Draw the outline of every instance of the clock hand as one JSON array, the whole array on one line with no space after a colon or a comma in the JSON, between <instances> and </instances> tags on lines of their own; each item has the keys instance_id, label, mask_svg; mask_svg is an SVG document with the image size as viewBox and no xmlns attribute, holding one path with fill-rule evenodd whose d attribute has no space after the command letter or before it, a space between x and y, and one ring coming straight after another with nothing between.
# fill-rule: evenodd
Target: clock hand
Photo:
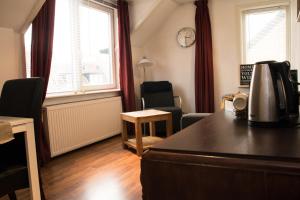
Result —
<instances>
[{"instance_id":1,"label":"clock hand","mask_svg":"<svg viewBox=\"0 0 300 200\"><path fill-rule=\"evenodd\" d=\"M187 39L188 39L192 38L189 36L185 36L185 44L188 45L187 43Z\"/></svg>"}]
</instances>

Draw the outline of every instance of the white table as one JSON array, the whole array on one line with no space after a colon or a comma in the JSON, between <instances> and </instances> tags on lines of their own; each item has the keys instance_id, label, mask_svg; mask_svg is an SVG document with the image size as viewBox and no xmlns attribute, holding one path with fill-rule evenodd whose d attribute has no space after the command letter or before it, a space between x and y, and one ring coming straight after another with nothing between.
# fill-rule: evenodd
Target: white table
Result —
<instances>
[{"instance_id":1,"label":"white table","mask_svg":"<svg viewBox=\"0 0 300 200\"><path fill-rule=\"evenodd\" d=\"M27 118L20 118L12 117L0 116L0 121L5 121L10 123L12 127L12 130L14 134L22 132L24 132L27 160L28 172L30 189L31 193L31 199L34 200L39 200L41 199L40 194L40 189L38 172L37 159L36 152L35 139L34 130L33 119Z\"/></svg>"}]
</instances>

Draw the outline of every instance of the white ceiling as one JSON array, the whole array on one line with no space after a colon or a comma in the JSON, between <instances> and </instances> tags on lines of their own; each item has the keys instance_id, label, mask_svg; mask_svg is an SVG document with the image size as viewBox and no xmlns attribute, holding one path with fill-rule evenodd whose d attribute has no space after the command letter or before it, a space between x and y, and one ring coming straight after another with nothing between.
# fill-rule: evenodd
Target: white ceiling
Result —
<instances>
[{"instance_id":1,"label":"white ceiling","mask_svg":"<svg viewBox=\"0 0 300 200\"><path fill-rule=\"evenodd\" d=\"M0 0L0 27L10 28L15 30L17 32L24 32L25 30L31 22L44 2L46 0ZM175 2L182 4L182 3L186 3L194 1L195 0L172 0ZM137 2L142 1L144 0L127 0L131 2Z\"/></svg>"},{"instance_id":2,"label":"white ceiling","mask_svg":"<svg viewBox=\"0 0 300 200\"><path fill-rule=\"evenodd\" d=\"M0 27L10 28L13 29L18 32L21 31L24 26L28 21L33 19L33 14L35 15L38 11L37 7L38 5L40 9L40 7L45 0L0 0Z\"/></svg>"},{"instance_id":3,"label":"white ceiling","mask_svg":"<svg viewBox=\"0 0 300 200\"><path fill-rule=\"evenodd\" d=\"M171 0L155 0L154 2L154 6L151 6L146 16L145 16L136 24L134 24L133 30L131 34L131 41L134 46L140 47L144 45L144 44L155 32L157 30L161 27L165 20L170 14L178 5L175 1Z\"/></svg>"}]
</instances>

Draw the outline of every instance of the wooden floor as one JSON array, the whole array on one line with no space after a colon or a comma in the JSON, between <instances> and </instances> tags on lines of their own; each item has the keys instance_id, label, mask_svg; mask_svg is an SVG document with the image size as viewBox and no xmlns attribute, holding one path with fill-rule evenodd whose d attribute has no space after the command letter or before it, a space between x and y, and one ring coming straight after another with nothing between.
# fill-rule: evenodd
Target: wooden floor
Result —
<instances>
[{"instance_id":1,"label":"wooden floor","mask_svg":"<svg viewBox=\"0 0 300 200\"><path fill-rule=\"evenodd\" d=\"M47 200L134 200L141 199L141 189L139 177L140 173L140 158L130 151L122 149L120 136L112 138L67 154L54 159L42 169L42 174L45 192ZM28 190L17 191L18 200L27 200L29 194ZM0 200L5 200L9 198L3 197Z\"/></svg>"}]
</instances>

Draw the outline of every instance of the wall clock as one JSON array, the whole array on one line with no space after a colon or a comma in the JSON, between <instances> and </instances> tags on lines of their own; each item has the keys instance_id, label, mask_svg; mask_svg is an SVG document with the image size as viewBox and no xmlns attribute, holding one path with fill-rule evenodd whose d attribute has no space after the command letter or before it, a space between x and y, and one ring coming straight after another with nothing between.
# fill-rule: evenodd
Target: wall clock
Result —
<instances>
[{"instance_id":1,"label":"wall clock","mask_svg":"<svg viewBox=\"0 0 300 200\"><path fill-rule=\"evenodd\" d=\"M193 28L187 27L185 27L181 29L178 32L177 36L177 40L180 46L184 48L186 48L192 46L195 42L195 30Z\"/></svg>"}]
</instances>

